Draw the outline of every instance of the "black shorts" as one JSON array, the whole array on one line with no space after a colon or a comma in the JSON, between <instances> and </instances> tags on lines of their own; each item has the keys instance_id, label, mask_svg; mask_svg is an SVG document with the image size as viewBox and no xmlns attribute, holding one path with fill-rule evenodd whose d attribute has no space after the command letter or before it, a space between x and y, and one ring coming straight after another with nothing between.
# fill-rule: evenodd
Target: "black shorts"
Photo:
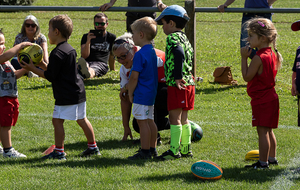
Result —
<instances>
[{"instance_id":1,"label":"black shorts","mask_svg":"<svg viewBox=\"0 0 300 190\"><path fill-rule=\"evenodd\" d=\"M95 76L100 77L104 75L108 72L108 65L106 63L95 61L90 61L92 62L87 62L90 68L92 68L95 72Z\"/></svg>"}]
</instances>

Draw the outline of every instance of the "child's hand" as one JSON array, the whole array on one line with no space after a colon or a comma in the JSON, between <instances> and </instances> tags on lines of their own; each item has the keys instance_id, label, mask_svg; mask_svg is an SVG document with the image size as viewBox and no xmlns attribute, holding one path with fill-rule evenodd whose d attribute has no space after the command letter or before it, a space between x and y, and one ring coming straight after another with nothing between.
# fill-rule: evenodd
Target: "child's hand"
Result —
<instances>
[{"instance_id":1,"label":"child's hand","mask_svg":"<svg viewBox=\"0 0 300 190\"><path fill-rule=\"evenodd\" d=\"M20 43L20 49L25 48L23 47L34 45L32 43L28 42L24 42Z\"/></svg>"},{"instance_id":2,"label":"child's hand","mask_svg":"<svg viewBox=\"0 0 300 190\"><path fill-rule=\"evenodd\" d=\"M245 46L240 49L241 57L243 58L247 58L251 55L252 49L247 46Z\"/></svg>"},{"instance_id":3,"label":"child's hand","mask_svg":"<svg viewBox=\"0 0 300 190\"><path fill-rule=\"evenodd\" d=\"M35 66L32 61L32 60L31 58L29 64L25 62L22 60L20 66L25 69L29 71L33 70L35 67Z\"/></svg>"},{"instance_id":4,"label":"child's hand","mask_svg":"<svg viewBox=\"0 0 300 190\"><path fill-rule=\"evenodd\" d=\"M185 84L186 82L182 79L177 79L179 80L175 80L177 88L180 90L185 90Z\"/></svg>"}]
</instances>

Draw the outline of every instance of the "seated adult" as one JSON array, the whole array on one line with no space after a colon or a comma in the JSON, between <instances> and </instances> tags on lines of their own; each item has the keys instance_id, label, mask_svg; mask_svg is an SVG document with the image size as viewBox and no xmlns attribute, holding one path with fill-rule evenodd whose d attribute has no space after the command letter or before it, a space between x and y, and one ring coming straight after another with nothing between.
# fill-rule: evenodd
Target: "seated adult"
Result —
<instances>
[{"instance_id":1,"label":"seated adult","mask_svg":"<svg viewBox=\"0 0 300 190\"><path fill-rule=\"evenodd\" d=\"M89 78L100 77L104 75L108 72L108 63L110 70L115 70L115 63L113 55L111 51L112 46L117 36L107 31L106 29L108 25L108 20L107 16L103 13L97 13L94 17L94 28L95 30L83 35L81 42L81 57L78 61L78 69L80 74L85 78Z\"/></svg>"},{"instance_id":2,"label":"seated adult","mask_svg":"<svg viewBox=\"0 0 300 190\"><path fill-rule=\"evenodd\" d=\"M129 124L132 104L129 100L127 89L127 84L129 80L129 74L132 66L134 54L139 50L139 47L135 46L132 37L132 33L125 33L125 34L117 38L113 45L112 50L114 54L117 61L122 64L120 70L120 80L121 78L120 87L120 94L119 94L121 101L122 120L124 129L124 134L122 140L127 140L128 136L133 139L131 131ZM165 83L164 69L163 65L165 60L165 54L162 50L155 49L158 59L157 63L158 67L158 87L156 99L154 107L154 120L157 126L158 131L166 129L170 129L169 119L166 116L168 115L167 104L167 87ZM134 118L133 123L134 129L138 128ZM139 132L138 130L135 131ZM157 140L160 141L160 139Z\"/></svg>"},{"instance_id":3,"label":"seated adult","mask_svg":"<svg viewBox=\"0 0 300 190\"><path fill-rule=\"evenodd\" d=\"M41 33L40 28L38 21L36 17L32 15L28 15L25 19L22 25L21 30L21 31L15 38L14 46L21 43L22 42L27 42L35 43L41 46L43 50L43 60L47 65L49 61L48 54L47 38ZM22 68L19 63L17 58L17 54L11 61L11 63L16 70L18 70ZM31 72L29 72L27 77L31 77L35 76L35 74Z\"/></svg>"}]
</instances>

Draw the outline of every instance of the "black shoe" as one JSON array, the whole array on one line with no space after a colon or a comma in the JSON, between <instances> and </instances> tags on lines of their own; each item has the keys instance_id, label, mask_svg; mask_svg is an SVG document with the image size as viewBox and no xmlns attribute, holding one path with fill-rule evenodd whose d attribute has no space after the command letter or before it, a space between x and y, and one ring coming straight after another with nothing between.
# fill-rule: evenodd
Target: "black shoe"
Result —
<instances>
[{"instance_id":1,"label":"black shoe","mask_svg":"<svg viewBox=\"0 0 300 190\"><path fill-rule=\"evenodd\" d=\"M158 157L158 153L156 149L155 151L151 152L152 159L153 158L154 158Z\"/></svg>"},{"instance_id":2,"label":"black shoe","mask_svg":"<svg viewBox=\"0 0 300 190\"><path fill-rule=\"evenodd\" d=\"M148 160L146 159L151 159L151 155L152 156L150 152L146 154L140 149L139 149L136 154L130 157L127 158L130 160L136 160L143 159Z\"/></svg>"},{"instance_id":3,"label":"black shoe","mask_svg":"<svg viewBox=\"0 0 300 190\"><path fill-rule=\"evenodd\" d=\"M175 155L171 150L169 150L165 152L160 156L156 157L158 159L163 161L166 160L170 160L179 159L181 158L181 154L179 153Z\"/></svg>"},{"instance_id":4,"label":"black shoe","mask_svg":"<svg viewBox=\"0 0 300 190\"><path fill-rule=\"evenodd\" d=\"M79 155L81 156L87 156L96 155L101 156L101 154L98 147L97 147L93 149L88 148Z\"/></svg>"},{"instance_id":5,"label":"black shoe","mask_svg":"<svg viewBox=\"0 0 300 190\"><path fill-rule=\"evenodd\" d=\"M60 153L62 154L57 153L54 149L52 153L51 151L51 153L47 155L42 157L42 159L55 159L62 160L66 160L66 153L64 152Z\"/></svg>"},{"instance_id":6,"label":"black shoe","mask_svg":"<svg viewBox=\"0 0 300 190\"><path fill-rule=\"evenodd\" d=\"M268 161L269 165L278 165L278 160L276 160L272 162L269 160Z\"/></svg>"},{"instance_id":7,"label":"black shoe","mask_svg":"<svg viewBox=\"0 0 300 190\"><path fill-rule=\"evenodd\" d=\"M261 165L261 163L259 161L251 165L246 165L245 168L261 169L268 169L269 167L269 165L268 164L264 165Z\"/></svg>"},{"instance_id":8,"label":"black shoe","mask_svg":"<svg viewBox=\"0 0 300 190\"><path fill-rule=\"evenodd\" d=\"M190 151L186 154L181 153L181 157L188 157L192 158L193 156L193 155L192 151Z\"/></svg>"}]
</instances>

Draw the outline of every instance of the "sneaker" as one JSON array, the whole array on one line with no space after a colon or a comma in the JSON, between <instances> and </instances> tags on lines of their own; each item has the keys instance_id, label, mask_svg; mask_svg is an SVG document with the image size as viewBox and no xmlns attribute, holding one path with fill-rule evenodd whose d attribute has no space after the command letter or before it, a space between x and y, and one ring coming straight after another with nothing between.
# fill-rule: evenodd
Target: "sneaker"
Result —
<instances>
[{"instance_id":1,"label":"sneaker","mask_svg":"<svg viewBox=\"0 0 300 190\"><path fill-rule=\"evenodd\" d=\"M189 151L189 152L185 154L181 153L181 157L188 157L192 158L193 156L193 155L192 151Z\"/></svg>"},{"instance_id":2,"label":"sneaker","mask_svg":"<svg viewBox=\"0 0 300 190\"><path fill-rule=\"evenodd\" d=\"M27 75L29 79L30 78L34 78L39 77L39 76L31 71L29 71Z\"/></svg>"},{"instance_id":3,"label":"sneaker","mask_svg":"<svg viewBox=\"0 0 300 190\"><path fill-rule=\"evenodd\" d=\"M159 135L157 138L157 144L158 146L162 144L161 137ZM159 134L159 133L158 132L158 134Z\"/></svg>"},{"instance_id":4,"label":"sneaker","mask_svg":"<svg viewBox=\"0 0 300 190\"><path fill-rule=\"evenodd\" d=\"M163 160L169 160L180 159L181 157L180 151L177 155L173 155L175 154L170 150L169 150L165 152L160 156L156 157L157 159L165 161Z\"/></svg>"},{"instance_id":5,"label":"sneaker","mask_svg":"<svg viewBox=\"0 0 300 190\"><path fill-rule=\"evenodd\" d=\"M90 72L89 72L87 63L84 58L79 58L78 61L78 67L80 71L83 76L83 77L88 78L90 78Z\"/></svg>"},{"instance_id":6,"label":"sneaker","mask_svg":"<svg viewBox=\"0 0 300 190\"><path fill-rule=\"evenodd\" d=\"M101 156L101 154L98 147L97 147L93 149L88 148L79 155L81 156L90 156L94 155Z\"/></svg>"},{"instance_id":7,"label":"sneaker","mask_svg":"<svg viewBox=\"0 0 300 190\"><path fill-rule=\"evenodd\" d=\"M3 154L4 151L2 147L0 145L0 154Z\"/></svg>"},{"instance_id":8,"label":"sneaker","mask_svg":"<svg viewBox=\"0 0 300 190\"><path fill-rule=\"evenodd\" d=\"M3 157L16 158L23 158L27 157L27 156L21 153L20 153L13 148L11 148L7 153L3 152Z\"/></svg>"},{"instance_id":9,"label":"sneaker","mask_svg":"<svg viewBox=\"0 0 300 190\"><path fill-rule=\"evenodd\" d=\"M67 153L63 152L60 154L58 154L54 149L53 152L47 155L42 157L42 159L55 159L62 160L66 160L66 154Z\"/></svg>"},{"instance_id":10,"label":"sneaker","mask_svg":"<svg viewBox=\"0 0 300 190\"><path fill-rule=\"evenodd\" d=\"M268 161L269 165L278 165L278 160L276 160L272 162L269 160Z\"/></svg>"},{"instance_id":11,"label":"sneaker","mask_svg":"<svg viewBox=\"0 0 300 190\"><path fill-rule=\"evenodd\" d=\"M150 159L151 159L151 155L152 156L150 152L147 154L146 154L140 149L139 149L136 154L130 157L127 158L130 160L147 159L145 160Z\"/></svg>"},{"instance_id":12,"label":"sneaker","mask_svg":"<svg viewBox=\"0 0 300 190\"><path fill-rule=\"evenodd\" d=\"M261 163L259 161L251 165L246 165L245 168L262 169L268 169L269 168L269 164L263 165L261 165Z\"/></svg>"}]
</instances>

